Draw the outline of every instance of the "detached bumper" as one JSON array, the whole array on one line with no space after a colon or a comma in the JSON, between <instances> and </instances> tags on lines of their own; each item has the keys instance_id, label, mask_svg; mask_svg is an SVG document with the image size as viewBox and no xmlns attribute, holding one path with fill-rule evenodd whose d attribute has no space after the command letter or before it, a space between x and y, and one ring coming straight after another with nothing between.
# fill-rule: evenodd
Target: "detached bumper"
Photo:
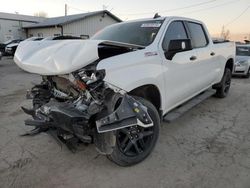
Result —
<instances>
[{"instance_id":1,"label":"detached bumper","mask_svg":"<svg viewBox=\"0 0 250 188\"><path fill-rule=\"evenodd\" d=\"M99 139L94 139L96 145L98 149L101 153L109 153L112 151L113 141L108 144L106 138L102 135L113 134L113 130L116 130L137 125L145 128L153 126L153 122L147 111L147 108L138 101L132 97L126 94L122 95L121 102L115 111L111 113L107 113L112 109L109 109L106 113L106 109L101 106L97 109L96 113L90 113L91 109L96 108L95 104L90 104L86 110L82 110L78 109L75 105L71 103L57 102L56 100L52 100L39 108L35 110L33 109L27 109L23 108L23 111L27 114L33 117L33 119L29 119L25 121L26 125L36 127L31 131L24 134L25 135L32 135L37 134L41 132L49 132L53 131L57 134L57 138L62 139L64 143L67 143L68 141L73 139L77 141L78 140L85 143L92 143L92 136ZM100 114L105 113L106 115L102 118L94 122L90 123L91 116ZM32 97L32 93L28 93L28 97ZM72 150L71 146L68 147Z\"/></svg>"}]
</instances>

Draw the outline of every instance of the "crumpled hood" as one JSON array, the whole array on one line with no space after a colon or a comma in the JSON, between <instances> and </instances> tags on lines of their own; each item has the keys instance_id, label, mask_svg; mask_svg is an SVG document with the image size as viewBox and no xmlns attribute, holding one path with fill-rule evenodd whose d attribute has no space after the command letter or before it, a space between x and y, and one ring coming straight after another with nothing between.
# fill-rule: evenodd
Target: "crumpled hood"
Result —
<instances>
[{"instance_id":1,"label":"crumpled hood","mask_svg":"<svg viewBox=\"0 0 250 188\"><path fill-rule=\"evenodd\" d=\"M15 63L22 69L29 72L38 74L43 75L56 75L67 74L77 70L95 61L99 58L98 55L98 45L104 41L98 40L45 40L43 41L25 41L20 43L16 51L14 59Z\"/></svg>"}]
</instances>

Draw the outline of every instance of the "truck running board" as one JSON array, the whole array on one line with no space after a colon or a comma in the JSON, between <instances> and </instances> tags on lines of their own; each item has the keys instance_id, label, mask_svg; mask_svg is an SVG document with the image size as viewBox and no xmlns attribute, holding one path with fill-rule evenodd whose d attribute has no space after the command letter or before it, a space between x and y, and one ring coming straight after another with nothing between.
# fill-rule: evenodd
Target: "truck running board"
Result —
<instances>
[{"instance_id":1,"label":"truck running board","mask_svg":"<svg viewBox=\"0 0 250 188\"><path fill-rule=\"evenodd\" d=\"M163 117L163 121L166 122L170 123L171 122L183 115L186 112L192 108L199 104L206 99L210 97L216 93L216 90L212 89L210 89L200 94L188 101L182 105L174 109L168 113Z\"/></svg>"}]
</instances>

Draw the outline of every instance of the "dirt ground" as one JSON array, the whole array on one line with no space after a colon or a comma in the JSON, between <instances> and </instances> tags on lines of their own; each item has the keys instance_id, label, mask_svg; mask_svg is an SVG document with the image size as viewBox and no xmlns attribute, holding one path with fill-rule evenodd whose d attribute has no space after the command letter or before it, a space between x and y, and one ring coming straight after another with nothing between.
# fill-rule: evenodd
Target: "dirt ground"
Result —
<instances>
[{"instance_id":1,"label":"dirt ground","mask_svg":"<svg viewBox=\"0 0 250 188\"><path fill-rule=\"evenodd\" d=\"M73 188L78 187L91 187L111 188L135 187L200 188L250 188L250 79L237 78L233 80L229 96L225 99L210 98L199 105L171 124L162 123L160 138L153 153L143 162L135 166L126 168L117 166L108 160L105 156L99 155L93 146L81 146L76 154L71 153L65 146L60 147L52 137L44 133L33 137L20 137L19 134L23 133L30 128L24 126L23 122L27 117L20 109L21 105L27 106L31 103L25 99L26 90L32 86L31 82L39 83L40 77L20 71L10 58L0 61L0 187L26 187L69 187Z\"/></svg>"}]
</instances>

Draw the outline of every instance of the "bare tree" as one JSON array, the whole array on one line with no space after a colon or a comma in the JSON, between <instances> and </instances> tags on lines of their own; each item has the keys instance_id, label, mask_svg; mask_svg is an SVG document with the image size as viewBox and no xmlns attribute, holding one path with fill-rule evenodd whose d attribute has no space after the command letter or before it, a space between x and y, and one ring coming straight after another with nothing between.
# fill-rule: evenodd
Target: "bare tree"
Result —
<instances>
[{"instance_id":1,"label":"bare tree","mask_svg":"<svg viewBox=\"0 0 250 188\"><path fill-rule=\"evenodd\" d=\"M43 11L38 11L40 12L36 12L35 11L34 16L47 18L48 16L48 14L47 13Z\"/></svg>"},{"instance_id":2,"label":"bare tree","mask_svg":"<svg viewBox=\"0 0 250 188\"><path fill-rule=\"evenodd\" d=\"M222 28L221 34L221 38L223 38L225 40L229 40L230 38L230 32L227 28L226 30L224 26Z\"/></svg>"}]
</instances>

